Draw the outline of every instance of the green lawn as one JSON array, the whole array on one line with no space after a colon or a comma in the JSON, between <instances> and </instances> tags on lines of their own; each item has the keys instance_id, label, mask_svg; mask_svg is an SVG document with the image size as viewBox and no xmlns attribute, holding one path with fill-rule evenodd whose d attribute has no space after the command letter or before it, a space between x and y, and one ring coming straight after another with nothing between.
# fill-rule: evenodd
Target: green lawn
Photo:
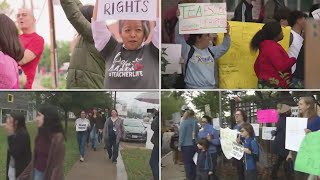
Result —
<instances>
[{"instance_id":1,"label":"green lawn","mask_svg":"<svg viewBox=\"0 0 320 180\"><path fill-rule=\"evenodd\" d=\"M77 142L76 138L76 134L74 128L74 122L70 121L68 125L68 132L66 144L66 150L64 167L65 175L67 174L78 159L78 155L79 155ZM5 180L6 163L7 149L7 141L4 127L0 127L0 179L4 178ZM31 145L32 151L34 146L34 141L37 131L36 125L33 123L28 123L27 125L28 131L31 137Z\"/></svg>"},{"instance_id":2,"label":"green lawn","mask_svg":"<svg viewBox=\"0 0 320 180\"><path fill-rule=\"evenodd\" d=\"M128 180L147 180L152 179L152 172L149 163L150 158L151 154L151 150L145 149L134 148L131 148L127 149L121 150L121 153L127 173L128 177Z\"/></svg>"}]
</instances>

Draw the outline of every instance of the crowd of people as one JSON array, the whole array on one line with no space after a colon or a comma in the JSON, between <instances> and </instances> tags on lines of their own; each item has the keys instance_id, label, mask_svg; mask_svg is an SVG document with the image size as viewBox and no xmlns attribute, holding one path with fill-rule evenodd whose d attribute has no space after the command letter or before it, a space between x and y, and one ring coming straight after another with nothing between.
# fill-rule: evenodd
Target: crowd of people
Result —
<instances>
[{"instance_id":1,"label":"crowd of people","mask_svg":"<svg viewBox=\"0 0 320 180\"><path fill-rule=\"evenodd\" d=\"M209 116L205 115L198 121L193 110L184 105L181 112L182 116L178 128L178 139L173 136L171 141L178 141L176 150L172 144L171 148L176 151L175 156L176 163L180 160L184 166L186 179L191 180L218 180L221 173L217 167L217 160L221 151L221 138L218 130L214 129L212 124L212 120ZM238 134L236 142L244 148L244 156L239 160L232 158L232 164L236 170L235 174L239 180L255 180L259 179L258 164L260 153L260 146L256 138L255 132L244 110L238 109L234 113L235 124L233 128ZM271 132L275 138L271 145L273 154L277 157L272 167L271 179L279 179L278 174L281 164L284 164L284 173L285 179L290 180L294 179L305 180L309 178L313 180L318 178L316 176L294 171L293 165L297 152L292 151L285 149L286 117L291 117L291 107L281 102L277 107L279 115L279 120L276 125L276 130ZM299 111L299 117L308 118L307 128L305 130L306 134L320 130L320 118L317 113L316 102L313 97L301 97L298 103ZM194 162L195 153L198 161ZM181 152L182 156L177 155Z\"/></svg>"}]
</instances>

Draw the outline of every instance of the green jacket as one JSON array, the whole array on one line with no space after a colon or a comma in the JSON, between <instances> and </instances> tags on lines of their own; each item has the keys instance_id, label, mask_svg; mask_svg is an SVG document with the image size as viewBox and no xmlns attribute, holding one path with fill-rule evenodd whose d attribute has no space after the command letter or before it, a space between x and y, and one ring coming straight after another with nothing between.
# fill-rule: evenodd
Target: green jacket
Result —
<instances>
[{"instance_id":1,"label":"green jacket","mask_svg":"<svg viewBox=\"0 0 320 180\"><path fill-rule=\"evenodd\" d=\"M104 88L105 62L101 55L95 47L91 27L91 23L84 17L80 11L80 8L83 6L79 0L60 0L62 8L63 8L67 18L79 34L76 45L72 53L70 61L70 65L68 70L67 81L67 89L100 89Z\"/></svg>"}]
</instances>

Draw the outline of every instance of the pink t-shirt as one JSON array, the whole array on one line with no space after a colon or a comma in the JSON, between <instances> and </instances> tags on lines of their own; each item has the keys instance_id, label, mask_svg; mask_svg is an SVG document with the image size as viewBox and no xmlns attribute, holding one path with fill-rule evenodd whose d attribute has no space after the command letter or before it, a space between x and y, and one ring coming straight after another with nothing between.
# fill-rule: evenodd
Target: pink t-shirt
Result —
<instances>
[{"instance_id":1,"label":"pink t-shirt","mask_svg":"<svg viewBox=\"0 0 320 180\"><path fill-rule=\"evenodd\" d=\"M10 56L6 55L1 51L0 52L0 89L19 89L19 78L18 65L16 61L12 58Z\"/></svg>"}]
</instances>

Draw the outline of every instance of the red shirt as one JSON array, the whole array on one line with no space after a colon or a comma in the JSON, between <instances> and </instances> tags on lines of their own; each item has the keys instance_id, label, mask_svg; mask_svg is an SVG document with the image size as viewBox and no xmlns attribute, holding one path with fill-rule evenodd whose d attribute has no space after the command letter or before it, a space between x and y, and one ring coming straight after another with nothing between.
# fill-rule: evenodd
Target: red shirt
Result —
<instances>
[{"instance_id":1,"label":"red shirt","mask_svg":"<svg viewBox=\"0 0 320 180\"><path fill-rule=\"evenodd\" d=\"M288 54L287 53L281 45L274 41L270 40L264 40L260 45L259 50L259 54L255 62L254 67L255 72L258 79L261 79L265 81L270 82L270 79L273 78L279 81L278 87L283 88L288 88L292 78L291 67L296 63L296 59L294 58L289 58ZM281 74L284 74L287 73L287 77L281 77Z\"/></svg>"},{"instance_id":2,"label":"red shirt","mask_svg":"<svg viewBox=\"0 0 320 180\"><path fill-rule=\"evenodd\" d=\"M25 88L27 89L31 89L35 77L36 71L36 69L40 60L40 58L44 49L44 39L36 33L35 32L31 34L22 34L20 35L20 39L25 49L27 49L34 53L37 56L33 60L28 63L21 66L21 67L25 74L27 79L27 82Z\"/></svg>"}]
</instances>

